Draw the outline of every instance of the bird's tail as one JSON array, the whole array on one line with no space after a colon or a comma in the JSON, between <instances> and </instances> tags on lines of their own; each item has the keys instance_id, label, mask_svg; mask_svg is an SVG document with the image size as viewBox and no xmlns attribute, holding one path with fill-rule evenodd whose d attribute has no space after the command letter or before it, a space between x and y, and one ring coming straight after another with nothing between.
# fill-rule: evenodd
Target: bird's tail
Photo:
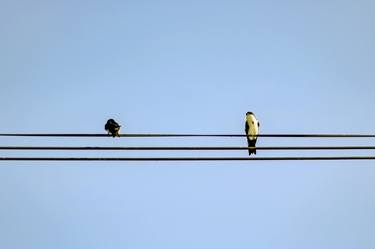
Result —
<instances>
[{"instance_id":1,"label":"bird's tail","mask_svg":"<svg viewBox=\"0 0 375 249\"><path fill-rule=\"evenodd\" d=\"M255 147L253 148L252 148L248 150L249 154L249 155L254 154L256 155L256 148L255 148L256 143L256 139L254 140L250 140L248 137L247 141L248 143L248 147Z\"/></svg>"}]
</instances>

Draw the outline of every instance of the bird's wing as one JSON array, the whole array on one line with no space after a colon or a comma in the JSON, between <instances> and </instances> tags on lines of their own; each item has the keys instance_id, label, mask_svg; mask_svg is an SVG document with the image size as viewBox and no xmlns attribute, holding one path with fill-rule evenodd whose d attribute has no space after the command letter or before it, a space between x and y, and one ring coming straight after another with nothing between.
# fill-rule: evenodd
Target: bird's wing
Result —
<instances>
[{"instance_id":1,"label":"bird's wing","mask_svg":"<svg viewBox=\"0 0 375 249\"><path fill-rule=\"evenodd\" d=\"M257 124L259 128L260 126L260 122L258 120Z\"/></svg>"},{"instance_id":2,"label":"bird's wing","mask_svg":"<svg viewBox=\"0 0 375 249\"><path fill-rule=\"evenodd\" d=\"M249 129L249 125L247 121L245 123L245 130L246 136L248 133Z\"/></svg>"}]
</instances>

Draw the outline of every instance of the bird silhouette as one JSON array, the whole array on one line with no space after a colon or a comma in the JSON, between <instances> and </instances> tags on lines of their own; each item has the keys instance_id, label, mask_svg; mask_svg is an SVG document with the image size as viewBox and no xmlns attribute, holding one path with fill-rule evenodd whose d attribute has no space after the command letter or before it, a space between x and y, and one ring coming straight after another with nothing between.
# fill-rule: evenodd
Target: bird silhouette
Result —
<instances>
[{"instance_id":1,"label":"bird silhouette","mask_svg":"<svg viewBox=\"0 0 375 249\"><path fill-rule=\"evenodd\" d=\"M113 119L108 119L107 123L105 125L105 129L108 133L112 135L112 137L120 137L119 133L121 126Z\"/></svg>"}]
</instances>

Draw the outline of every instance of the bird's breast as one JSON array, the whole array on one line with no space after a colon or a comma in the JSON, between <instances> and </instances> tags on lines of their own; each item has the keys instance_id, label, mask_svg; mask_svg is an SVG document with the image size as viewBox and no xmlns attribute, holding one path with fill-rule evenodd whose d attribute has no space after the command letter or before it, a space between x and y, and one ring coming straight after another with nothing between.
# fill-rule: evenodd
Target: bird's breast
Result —
<instances>
[{"instance_id":1,"label":"bird's breast","mask_svg":"<svg viewBox=\"0 0 375 249\"><path fill-rule=\"evenodd\" d=\"M257 135L258 135L259 129L257 124L257 120L253 119L255 118L249 117L246 121L249 127L247 134L251 140L256 139Z\"/></svg>"}]
</instances>

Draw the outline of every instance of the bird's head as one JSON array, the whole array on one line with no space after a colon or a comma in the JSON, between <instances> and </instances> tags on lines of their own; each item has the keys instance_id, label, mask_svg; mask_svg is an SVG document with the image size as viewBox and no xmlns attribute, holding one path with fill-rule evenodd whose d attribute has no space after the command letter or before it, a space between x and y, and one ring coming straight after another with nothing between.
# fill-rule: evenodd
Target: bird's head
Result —
<instances>
[{"instance_id":1,"label":"bird's head","mask_svg":"<svg viewBox=\"0 0 375 249\"><path fill-rule=\"evenodd\" d=\"M246 116L250 115L254 115L254 113L252 112L248 112L247 111Z\"/></svg>"}]
</instances>

